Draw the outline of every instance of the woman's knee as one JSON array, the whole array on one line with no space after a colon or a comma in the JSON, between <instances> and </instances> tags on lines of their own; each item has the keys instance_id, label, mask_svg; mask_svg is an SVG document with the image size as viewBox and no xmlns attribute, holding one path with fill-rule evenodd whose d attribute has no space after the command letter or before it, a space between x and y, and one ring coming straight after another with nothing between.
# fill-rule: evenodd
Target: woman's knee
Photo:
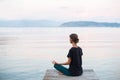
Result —
<instances>
[{"instance_id":1,"label":"woman's knee","mask_svg":"<svg viewBox=\"0 0 120 80\"><path fill-rule=\"evenodd\" d=\"M57 64L54 64L54 68L56 68L62 65Z\"/></svg>"}]
</instances>

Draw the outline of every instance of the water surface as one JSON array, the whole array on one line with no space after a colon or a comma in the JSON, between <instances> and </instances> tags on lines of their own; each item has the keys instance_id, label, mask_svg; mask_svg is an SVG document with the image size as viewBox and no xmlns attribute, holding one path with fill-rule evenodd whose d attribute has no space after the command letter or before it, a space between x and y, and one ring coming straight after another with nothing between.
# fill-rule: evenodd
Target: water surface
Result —
<instances>
[{"instance_id":1,"label":"water surface","mask_svg":"<svg viewBox=\"0 0 120 80\"><path fill-rule=\"evenodd\" d=\"M66 56L68 52L68 51L71 47L71 45L69 42L69 34L73 33L77 33L78 34L80 39L80 43L78 44L83 50L84 55L83 56L83 68L86 69L93 69L96 73L100 80L108 80L106 79L113 80L120 80L120 52L120 36L119 38L120 32L120 28L103 28L105 27L99 28L94 27L86 28L88 27L83 28L75 27L77 28L72 27L68 28L68 27L63 28L55 27L51 28L47 27L45 28L31 27L27 28L23 27L25 28L0 28L0 80L42 80L44 76L46 69L51 69L54 67L51 63L52 60L56 60L60 62L62 62L66 60Z\"/></svg>"}]
</instances>

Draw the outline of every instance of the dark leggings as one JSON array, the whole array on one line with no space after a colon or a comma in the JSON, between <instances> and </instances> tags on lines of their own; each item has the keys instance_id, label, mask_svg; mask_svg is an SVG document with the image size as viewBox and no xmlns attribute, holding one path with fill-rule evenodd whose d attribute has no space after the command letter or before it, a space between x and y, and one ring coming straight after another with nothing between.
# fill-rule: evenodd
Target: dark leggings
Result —
<instances>
[{"instance_id":1,"label":"dark leggings","mask_svg":"<svg viewBox=\"0 0 120 80\"><path fill-rule=\"evenodd\" d=\"M61 65L58 64L54 64L54 68L56 69L65 75L69 76L73 76L72 75L69 70L65 67Z\"/></svg>"}]
</instances>

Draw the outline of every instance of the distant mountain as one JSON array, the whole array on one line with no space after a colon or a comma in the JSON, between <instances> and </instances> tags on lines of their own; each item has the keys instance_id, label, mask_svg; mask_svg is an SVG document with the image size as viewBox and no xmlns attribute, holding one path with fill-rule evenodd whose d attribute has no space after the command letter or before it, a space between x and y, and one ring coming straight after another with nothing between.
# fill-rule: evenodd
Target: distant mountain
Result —
<instances>
[{"instance_id":1,"label":"distant mountain","mask_svg":"<svg viewBox=\"0 0 120 80\"><path fill-rule=\"evenodd\" d=\"M120 27L120 23L115 23L101 22L86 21L78 21L64 22L61 24L61 22L54 21L48 20L0 20L0 27L59 27L57 26L64 27Z\"/></svg>"},{"instance_id":2,"label":"distant mountain","mask_svg":"<svg viewBox=\"0 0 120 80\"><path fill-rule=\"evenodd\" d=\"M120 23L112 23L104 22L100 22L86 21L72 21L70 22L66 22L60 25L60 26L65 27L120 27Z\"/></svg>"},{"instance_id":3,"label":"distant mountain","mask_svg":"<svg viewBox=\"0 0 120 80\"><path fill-rule=\"evenodd\" d=\"M0 27L53 27L61 25L60 24L60 23L56 21L44 20L3 20L5 21L1 20L0 21Z\"/></svg>"}]
</instances>

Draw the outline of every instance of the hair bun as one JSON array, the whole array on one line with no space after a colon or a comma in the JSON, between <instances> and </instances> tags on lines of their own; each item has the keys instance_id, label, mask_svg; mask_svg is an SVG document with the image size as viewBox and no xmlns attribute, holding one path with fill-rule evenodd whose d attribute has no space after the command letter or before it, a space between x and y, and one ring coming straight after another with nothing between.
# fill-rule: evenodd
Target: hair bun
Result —
<instances>
[{"instance_id":1,"label":"hair bun","mask_svg":"<svg viewBox=\"0 0 120 80\"><path fill-rule=\"evenodd\" d=\"M79 42L78 35L74 33L70 35L70 39L71 38L73 42L78 43Z\"/></svg>"}]
</instances>

